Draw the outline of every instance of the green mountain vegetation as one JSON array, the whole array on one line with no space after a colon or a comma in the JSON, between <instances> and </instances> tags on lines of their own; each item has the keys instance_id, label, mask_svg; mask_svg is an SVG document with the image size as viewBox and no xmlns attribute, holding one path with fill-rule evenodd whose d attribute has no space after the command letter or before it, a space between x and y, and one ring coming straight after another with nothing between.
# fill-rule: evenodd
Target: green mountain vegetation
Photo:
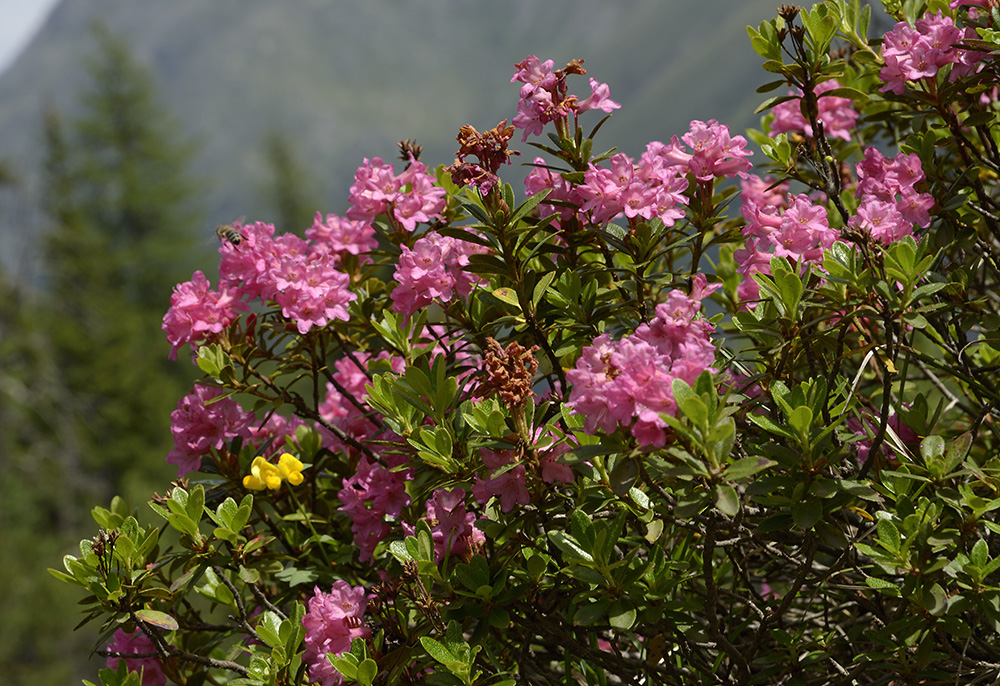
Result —
<instances>
[{"instance_id":1,"label":"green mountain vegetation","mask_svg":"<svg viewBox=\"0 0 1000 686\"><path fill-rule=\"evenodd\" d=\"M757 122L751 113L758 102L759 60L751 53L744 28L772 14L772 0L696 2L653 0L506 0L497 3L468 0L233 0L150 2L115 0L76 0L60 4L29 48L0 80L0 156L24 180L0 222L0 253L17 278L31 278L40 253L37 238L45 229L39 210L45 205L39 176L43 112L49 107L71 114L86 77L82 62L94 44L88 27L96 20L127 40L138 61L151 69L166 105L198 147L192 170L201 177L208 224L199 228L206 251L212 247L212 226L240 217L279 220L270 189L274 176L268 138L282 135L295 146L292 152L313 182L323 211L343 211L352 174L364 157L395 157L395 142L409 137L424 145L424 160L431 165L452 162L458 128L468 122L482 130L516 114L517 83L503 89L516 63L530 53L562 63L581 56L591 75L611 85L612 97L624 105L606 125L608 140L624 140L623 151L636 156L649 140L666 140L685 131L691 119L719 118L738 131ZM520 144L523 162L533 153L528 144Z\"/></svg>"}]
</instances>

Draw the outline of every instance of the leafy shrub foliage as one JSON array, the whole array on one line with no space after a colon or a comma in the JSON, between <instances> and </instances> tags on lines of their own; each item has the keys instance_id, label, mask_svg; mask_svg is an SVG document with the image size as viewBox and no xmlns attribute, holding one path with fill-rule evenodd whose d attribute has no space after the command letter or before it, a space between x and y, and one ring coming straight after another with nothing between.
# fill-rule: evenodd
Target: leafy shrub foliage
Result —
<instances>
[{"instance_id":1,"label":"leafy shrub foliage","mask_svg":"<svg viewBox=\"0 0 1000 686\"><path fill-rule=\"evenodd\" d=\"M620 104L576 60L561 68L532 56L516 66L517 116L485 132L463 126L455 164L430 170L408 140L396 165L368 158L357 171L346 216L318 215L305 240L256 222L223 228L216 289L201 272L177 287L163 327L177 354L190 354L205 375L172 416L178 481L149 504L160 522L127 511L120 500L94 512L101 531L54 575L85 588L87 619L101 621L101 650L118 668L101 671L101 683L362 684L708 684L995 683L1000 676L1000 478L998 301L1000 130L995 126L1000 13L985 2L885 2L898 23L883 37L868 37L869 9L855 0L828 0L806 11L788 7L748 33L772 80L760 130L748 133L767 159L752 165L748 141L715 120L699 121L667 143L652 141L638 158L594 145L602 123ZM522 201L502 178L516 133L537 150Z\"/></svg>"}]
</instances>

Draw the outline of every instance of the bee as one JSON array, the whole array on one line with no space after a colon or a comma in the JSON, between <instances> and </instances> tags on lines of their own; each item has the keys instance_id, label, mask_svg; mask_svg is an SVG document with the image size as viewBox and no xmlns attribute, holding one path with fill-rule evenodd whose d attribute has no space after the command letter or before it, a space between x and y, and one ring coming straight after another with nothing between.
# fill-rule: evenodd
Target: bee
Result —
<instances>
[{"instance_id":1,"label":"bee","mask_svg":"<svg viewBox=\"0 0 1000 686\"><path fill-rule=\"evenodd\" d=\"M216 233L219 239L224 242L227 241L234 246L239 246L243 240L243 235L232 225L224 224L218 226L216 229Z\"/></svg>"}]
</instances>

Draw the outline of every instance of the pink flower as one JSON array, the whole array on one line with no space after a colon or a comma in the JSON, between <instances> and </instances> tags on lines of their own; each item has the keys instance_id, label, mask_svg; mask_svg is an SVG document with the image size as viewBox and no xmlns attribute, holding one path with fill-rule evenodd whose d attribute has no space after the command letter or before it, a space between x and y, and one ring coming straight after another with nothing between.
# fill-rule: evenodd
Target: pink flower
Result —
<instances>
[{"instance_id":1,"label":"pink flower","mask_svg":"<svg viewBox=\"0 0 1000 686\"><path fill-rule=\"evenodd\" d=\"M318 587L314 587L314 596L308 600L308 610L302 620L305 631L303 660L309 669L309 677L312 682L318 682L324 686L337 686L342 683L342 676L335 670L326 656L330 654L339 655L349 650L354 638L368 639L372 632L361 623L366 609L365 590L361 587L352 587L344 580L335 580L329 593L323 593Z\"/></svg>"},{"instance_id":2,"label":"pink flower","mask_svg":"<svg viewBox=\"0 0 1000 686\"><path fill-rule=\"evenodd\" d=\"M169 358L175 360L180 346L189 342L193 350L197 342L210 339L214 335L219 333L237 318L237 311L246 311L246 305L238 301L236 294L224 287L219 291L210 291L210 284L201 271L196 271L191 280L177 285L171 297L171 305L163 319L162 328L172 346Z\"/></svg>"},{"instance_id":3,"label":"pink flower","mask_svg":"<svg viewBox=\"0 0 1000 686\"><path fill-rule=\"evenodd\" d=\"M287 418L275 413L270 415L265 423L261 425L252 425L249 430L250 440L258 448L253 453L268 459L275 457L287 450L287 439L294 439L297 427L307 424L296 415L292 414Z\"/></svg>"},{"instance_id":4,"label":"pink flower","mask_svg":"<svg viewBox=\"0 0 1000 686\"><path fill-rule=\"evenodd\" d=\"M460 556L472 547L479 546L485 542L485 535L474 526L476 516L466 511L464 502L465 492L458 488L451 490L440 488L435 490L431 498L425 502L426 519L431 525L431 530L435 548L436 563L440 564L446 556ZM414 527L404 523L403 528L408 536L413 535Z\"/></svg>"},{"instance_id":5,"label":"pink flower","mask_svg":"<svg viewBox=\"0 0 1000 686\"><path fill-rule=\"evenodd\" d=\"M441 303L449 302L455 297L466 298L475 286L484 282L478 276L464 269L468 264L470 255L486 253L488 249L477 244L430 232L417 240L412 249L401 245L401 253L395 274L397 285L391 295L394 309L408 316L437 299Z\"/></svg>"},{"instance_id":6,"label":"pink flower","mask_svg":"<svg viewBox=\"0 0 1000 686\"><path fill-rule=\"evenodd\" d=\"M953 19L939 11L935 14L926 13L912 28L905 22L899 22L883 38L882 53L884 64L879 76L885 84L879 90L903 94L906 83L936 77L940 69L948 65L958 65L949 77L953 80L981 68L980 60L964 53L970 52L954 46L967 37L975 37L974 33L970 34L955 25Z\"/></svg>"},{"instance_id":7,"label":"pink flower","mask_svg":"<svg viewBox=\"0 0 1000 686\"><path fill-rule=\"evenodd\" d=\"M568 65L566 69L552 71L553 60L540 61L534 54L514 66L518 69L511 78L511 82L522 82L516 116L510 122L515 128L523 130L522 142L527 140L528 136L541 134L545 125L551 122L568 118L571 113L575 116L592 109L596 109L609 113L622 106L610 98L609 86L590 78L591 95L584 99L567 93L566 78L570 73L585 74L578 62Z\"/></svg>"},{"instance_id":8,"label":"pink flower","mask_svg":"<svg viewBox=\"0 0 1000 686\"><path fill-rule=\"evenodd\" d=\"M856 216L848 220L851 225L871 231L874 237L886 244L907 235L913 235L912 228L914 224L925 228L930 225L930 210L934 205L934 198L929 194L917 192L916 185L924 179L920 158L915 154L898 153L892 160L887 159L875 148L866 148L864 160L856 165L858 180L856 195L861 199Z\"/></svg>"},{"instance_id":9,"label":"pink flower","mask_svg":"<svg viewBox=\"0 0 1000 686\"><path fill-rule=\"evenodd\" d=\"M553 60L540 61L535 55L530 55L516 65L517 70L511 78L511 82L518 81L538 87L549 89L555 85L557 78L552 71L554 64Z\"/></svg>"},{"instance_id":10,"label":"pink flower","mask_svg":"<svg viewBox=\"0 0 1000 686\"><path fill-rule=\"evenodd\" d=\"M706 122L692 120L689 132L683 135L681 140L692 148L693 152L687 152L675 135L672 139L670 145L664 148L662 155L668 164L681 167L693 174L699 181L709 181L716 177L744 176L753 167L746 157L752 156L752 151L746 150L747 140L742 136L731 137L728 128L713 119Z\"/></svg>"},{"instance_id":11,"label":"pink flower","mask_svg":"<svg viewBox=\"0 0 1000 686\"><path fill-rule=\"evenodd\" d=\"M558 214L560 218L552 223L556 225L568 221L576 215L575 207L580 205L582 201L575 187L567 182L561 175L555 174L545 166L545 160L539 156L533 160L534 166L525 179L525 192L529 195L534 195L545 189L553 189L546 197L546 201L560 201L573 206L549 204L545 201L538 206L541 216L545 217L553 214Z\"/></svg>"},{"instance_id":12,"label":"pink flower","mask_svg":"<svg viewBox=\"0 0 1000 686\"><path fill-rule=\"evenodd\" d=\"M487 479L482 479L477 476L471 492L479 503L484 505L494 496L499 497L502 512L509 512L517 505L527 505L531 501L526 485L526 473L524 465L518 465L508 469L497 476L491 475L515 459L512 451L504 451L499 453L483 448L480 452L483 463L488 469L491 476Z\"/></svg>"},{"instance_id":13,"label":"pink flower","mask_svg":"<svg viewBox=\"0 0 1000 686\"><path fill-rule=\"evenodd\" d=\"M347 218L370 224L380 214L388 214L407 231L413 231L419 222L426 222L433 218L440 218L440 214L446 207L446 190L434 184L436 179L426 173L424 164L415 160L398 176L394 174L392 165L384 164L381 158L374 158L370 161L366 158L355 174L354 183L350 188L349 201L352 205L346 214Z\"/></svg>"},{"instance_id":14,"label":"pink flower","mask_svg":"<svg viewBox=\"0 0 1000 686\"><path fill-rule=\"evenodd\" d=\"M367 352L355 352L352 356L339 359L334 362L333 378L345 392L346 396L332 383L327 384L325 397L319 408L320 415L326 422L337 427L353 438L361 440L374 436L378 430L376 425L369 418L370 412L365 409L364 403L368 396L366 385L371 382L367 370L370 360L382 360L389 359L392 370L398 373L404 372L405 362L400 356L392 356L384 350L373 357ZM322 428L319 430L324 437L324 445L334 450L347 448L333 434ZM357 363L363 365L364 369L358 368ZM360 408L351 399L362 405Z\"/></svg>"},{"instance_id":15,"label":"pink flower","mask_svg":"<svg viewBox=\"0 0 1000 686\"><path fill-rule=\"evenodd\" d=\"M576 110L580 113L593 109L598 109L606 113L622 108L620 104L610 99L610 93L608 85L600 83L595 79L591 78L589 80L592 91L591 95L584 100L578 102Z\"/></svg>"},{"instance_id":16,"label":"pink flower","mask_svg":"<svg viewBox=\"0 0 1000 686\"><path fill-rule=\"evenodd\" d=\"M761 207L754 201L752 193L744 193L742 211L746 223L742 233L748 238L744 248L736 251L734 255L739 271L745 278L738 288L738 296L744 303L758 298L758 286L752 274L770 274L770 259L775 256L784 257L803 266L808 263L818 263L822 260L823 248L830 248L839 236L839 232L829 227L826 209L821 205L814 205L807 195L789 195L786 201L787 207L783 210L773 205Z\"/></svg>"},{"instance_id":17,"label":"pink flower","mask_svg":"<svg viewBox=\"0 0 1000 686\"><path fill-rule=\"evenodd\" d=\"M678 170L666 163L662 152L665 146L661 143L650 143L638 166L625 154L616 154L609 159L610 169L591 165L584 177L584 183L575 189L580 202L580 210L591 213L591 221L595 224L602 225L623 214L630 219L637 217L648 219L658 217L669 227L685 215L680 205L687 204L689 199L682 193L687 187L687 180L681 176Z\"/></svg>"},{"instance_id":18,"label":"pink flower","mask_svg":"<svg viewBox=\"0 0 1000 686\"><path fill-rule=\"evenodd\" d=\"M378 243L375 237L375 229L369 224L359 221L343 218L333 214L327 214L325 218L317 211L312 227L306 230L306 237L312 244L315 251L329 251L341 258L345 255L364 256L361 262L365 263L370 261L366 254L377 247Z\"/></svg>"},{"instance_id":19,"label":"pink flower","mask_svg":"<svg viewBox=\"0 0 1000 686\"><path fill-rule=\"evenodd\" d=\"M577 413L584 416L584 428L589 434L599 430L609 434L619 426L628 427L640 445L659 447L665 445L667 425L661 415L675 415L677 410L672 391L672 379L679 378L690 384L704 371L716 372L711 366L716 354L710 337L714 328L709 322L695 317L701 308L701 300L720 286L708 286L703 274L695 277L691 295L674 289L665 302L657 305L654 320L636 329L633 335L614 342L606 333L594 340L594 346L585 346L575 368L566 372L567 380L573 384L568 405Z\"/></svg>"},{"instance_id":20,"label":"pink flower","mask_svg":"<svg viewBox=\"0 0 1000 686\"><path fill-rule=\"evenodd\" d=\"M862 418L852 417L846 422L847 429L863 438L852 444L860 463L866 462L870 455L872 440L878 429L879 421L877 414L865 413ZM919 437L911 428L904 424L898 414L890 413L887 420L887 426L894 431L902 443L912 445L919 442ZM898 455L887 437L883 441L880 450L881 455L890 459L899 459L905 456Z\"/></svg>"},{"instance_id":21,"label":"pink flower","mask_svg":"<svg viewBox=\"0 0 1000 686\"><path fill-rule=\"evenodd\" d=\"M321 327L333 320L347 321L350 317L346 306L358 297L349 290L350 277L336 268L338 259L334 253L314 253L305 258L295 255L282 257L272 272L274 291L272 298L282 309L282 315L294 322L300 334L306 334L314 327Z\"/></svg>"},{"instance_id":22,"label":"pink flower","mask_svg":"<svg viewBox=\"0 0 1000 686\"><path fill-rule=\"evenodd\" d=\"M106 663L107 667L117 670L121 658L125 660L126 667L131 672L141 672L141 686L163 686L167 680L161 661L158 657L148 655L157 653L156 647L150 638L138 628L130 634L119 628L114 634L111 643L107 646L109 651L127 655L131 654L146 655L145 657L130 658L108 657Z\"/></svg>"},{"instance_id":23,"label":"pink flower","mask_svg":"<svg viewBox=\"0 0 1000 686\"><path fill-rule=\"evenodd\" d=\"M746 178L740 180L741 198L751 200L760 208L766 208L772 206L778 209L787 209L790 185L787 180L779 183L772 175L763 179L750 173Z\"/></svg>"},{"instance_id":24,"label":"pink flower","mask_svg":"<svg viewBox=\"0 0 1000 686\"><path fill-rule=\"evenodd\" d=\"M362 457L359 461L355 475L343 481L343 489L337 494L342 504L339 509L349 515L352 521L352 531L355 544L360 548L360 562L371 560L376 546L391 531L385 517L399 518L402 510L410 504L410 499L405 490L405 481L412 479L412 471L391 471Z\"/></svg>"},{"instance_id":25,"label":"pink flower","mask_svg":"<svg viewBox=\"0 0 1000 686\"><path fill-rule=\"evenodd\" d=\"M349 290L350 277L337 269L342 255L328 243L320 243L314 246L290 233L275 237L273 225L258 223L242 227L243 240L238 247L226 242L221 249L220 276L222 283L248 300L259 299L265 302L275 302L282 310L283 316L294 322L300 334L307 334L312 328L324 326L333 320L349 320L347 305L358 297ZM315 238L329 237L335 228L315 225L310 231ZM337 219L337 230L343 230L343 224ZM364 232L360 231L359 240L365 241ZM359 250L365 243L353 246Z\"/></svg>"},{"instance_id":26,"label":"pink flower","mask_svg":"<svg viewBox=\"0 0 1000 686\"><path fill-rule=\"evenodd\" d=\"M885 245L889 244L905 236L913 236L912 224L906 220L896 207L895 203L881 201L875 196L869 195L863 197L855 215L850 218L848 222L850 226L866 231L874 238Z\"/></svg>"},{"instance_id":27,"label":"pink flower","mask_svg":"<svg viewBox=\"0 0 1000 686\"><path fill-rule=\"evenodd\" d=\"M226 441L236 436L247 437L251 436L251 425L255 418L252 412L246 412L230 397L208 404L206 403L222 394L225 389L196 385L192 393L179 400L178 409L171 413L171 432L174 438L174 447L166 456L166 462L178 465L178 477L200 468L202 457L212 449L221 449Z\"/></svg>"}]
</instances>

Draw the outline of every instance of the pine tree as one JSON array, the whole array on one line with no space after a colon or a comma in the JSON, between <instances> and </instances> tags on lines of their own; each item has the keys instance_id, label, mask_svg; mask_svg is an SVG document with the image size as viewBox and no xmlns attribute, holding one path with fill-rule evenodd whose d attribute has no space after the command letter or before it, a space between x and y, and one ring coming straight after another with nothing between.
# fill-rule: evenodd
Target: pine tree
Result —
<instances>
[{"instance_id":1,"label":"pine tree","mask_svg":"<svg viewBox=\"0 0 1000 686\"><path fill-rule=\"evenodd\" d=\"M306 228L311 226L316 212L320 207L317 201L312 180L301 161L297 150L292 140L280 131L274 130L265 138L264 154L270 176L270 184L265 195L275 216L275 225L278 232L289 232L302 236Z\"/></svg>"},{"instance_id":2,"label":"pine tree","mask_svg":"<svg viewBox=\"0 0 1000 686\"><path fill-rule=\"evenodd\" d=\"M169 415L190 380L191 373L167 362L168 347L159 330L159 321L167 307L172 284L190 277L190 265L199 245L192 229L201 225L192 203L195 188L186 170L193 148L180 140L178 129L157 100L151 76L135 59L124 42L99 26L95 31L97 50L87 64L91 84L81 97L82 113L67 123L54 111L45 118L45 179L54 228L47 241L47 266L52 304L49 331L60 370L76 402L76 414L87 467L103 474L110 488L128 488L129 483L170 476L162 458L170 447Z\"/></svg>"}]
</instances>

